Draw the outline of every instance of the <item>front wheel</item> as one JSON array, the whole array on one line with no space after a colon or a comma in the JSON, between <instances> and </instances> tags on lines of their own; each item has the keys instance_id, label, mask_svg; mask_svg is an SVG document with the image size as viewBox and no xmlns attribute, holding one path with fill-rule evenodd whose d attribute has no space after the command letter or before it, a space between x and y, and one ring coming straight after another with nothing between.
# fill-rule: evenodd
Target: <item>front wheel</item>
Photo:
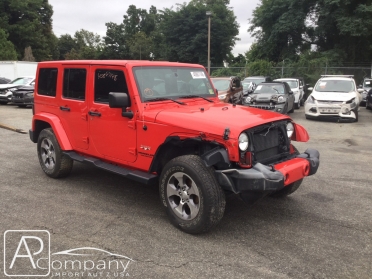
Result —
<instances>
[{"instance_id":1,"label":"front wheel","mask_svg":"<svg viewBox=\"0 0 372 279\"><path fill-rule=\"evenodd\" d=\"M160 181L160 193L161 199L172 224L181 230L188 233L195 234L206 232L216 225L223 217L225 206L225 196L223 191L217 182L212 169L207 167L199 156L191 155L184 155L173 159L166 164L161 174Z\"/></svg>"},{"instance_id":2,"label":"front wheel","mask_svg":"<svg viewBox=\"0 0 372 279\"><path fill-rule=\"evenodd\" d=\"M73 160L67 156L63 154L63 153L53 132L51 128L49 128L42 130L38 138L37 147L38 156L40 164L42 169L49 177L56 178L64 177L68 175L71 171L73 164Z\"/></svg>"}]
</instances>

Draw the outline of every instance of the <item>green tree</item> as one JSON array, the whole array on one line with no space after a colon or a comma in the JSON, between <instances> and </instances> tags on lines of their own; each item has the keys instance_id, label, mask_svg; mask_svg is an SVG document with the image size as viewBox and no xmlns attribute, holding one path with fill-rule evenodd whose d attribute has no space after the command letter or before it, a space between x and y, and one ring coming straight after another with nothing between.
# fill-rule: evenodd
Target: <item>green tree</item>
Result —
<instances>
[{"instance_id":1,"label":"green tree","mask_svg":"<svg viewBox=\"0 0 372 279\"><path fill-rule=\"evenodd\" d=\"M8 37L4 30L0 28L0 50L1 48L0 55L0 60L17 60L17 54L13 44L11 43L13 42L8 41L7 38Z\"/></svg>"},{"instance_id":2,"label":"green tree","mask_svg":"<svg viewBox=\"0 0 372 279\"><path fill-rule=\"evenodd\" d=\"M174 61L198 63L207 65L208 35L208 19L206 15L206 11L212 11L211 22L211 66L221 66L228 57L237 39L239 25L236 21L236 18L232 10L228 8L229 0L217 0L213 1L197 0L192 0L189 4L178 4L176 10L166 9L162 12L162 19L160 27L161 33L164 34L164 56L168 60Z\"/></svg>"},{"instance_id":3,"label":"green tree","mask_svg":"<svg viewBox=\"0 0 372 279\"><path fill-rule=\"evenodd\" d=\"M57 58L56 45L57 41L52 31L52 16L53 12L52 7L48 2L48 0L25 0L21 1L9 0L0 0L0 28L4 29L9 35L8 40L14 44L17 54L19 60L23 57L24 49L31 45L36 61L47 60Z\"/></svg>"},{"instance_id":4,"label":"green tree","mask_svg":"<svg viewBox=\"0 0 372 279\"><path fill-rule=\"evenodd\" d=\"M62 40L59 45L63 47L63 51L67 51L64 55L64 59L98 59L102 50L102 41L99 35L89 31L83 29L75 32L74 38L68 35L61 36ZM71 48L68 50L66 49Z\"/></svg>"},{"instance_id":5,"label":"green tree","mask_svg":"<svg viewBox=\"0 0 372 279\"><path fill-rule=\"evenodd\" d=\"M250 20L251 26L248 31L256 38L256 44L245 54L248 60L262 59L277 62L287 59L294 61L298 60L300 55L311 49L328 55L336 52L340 59L351 62L370 61L372 57L371 46L372 34L372 0L261 0L261 5L254 10L252 19Z\"/></svg>"},{"instance_id":6,"label":"green tree","mask_svg":"<svg viewBox=\"0 0 372 279\"><path fill-rule=\"evenodd\" d=\"M67 53L71 52L72 49L77 49L77 44L73 37L72 36L68 34L63 34L65 35L61 35L58 39L58 45L59 55L59 59L62 60L66 59L66 57L65 57Z\"/></svg>"},{"instance_id":7,"label":"green tree","mask_svg":"<svg viewBox=\"0 0 372 279\"><path fill-rule=\"evenodd\" d=\"M149 55L151 52L153 56L160 57L159 53L161 49L162 40L162 36L159 32L158 28L160 20L160 16L157 11L156 7L151 6L149 12L144 9L139 9L134 5L130 5L126 13L123 17L123 21L120 25L112 22L106 23L107 28L106 35L104 38L104 44L105 44L101 58L130 59L139 59L139 53L145 50L144 55L145 59L149 59Z\"/></svg>"}]
</instances>

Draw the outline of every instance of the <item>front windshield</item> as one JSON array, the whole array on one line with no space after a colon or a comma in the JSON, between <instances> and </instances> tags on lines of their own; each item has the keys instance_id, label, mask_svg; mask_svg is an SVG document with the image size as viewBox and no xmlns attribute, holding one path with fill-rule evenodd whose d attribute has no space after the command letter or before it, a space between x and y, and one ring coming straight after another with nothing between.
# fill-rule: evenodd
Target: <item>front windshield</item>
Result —
<instances>
[{"instance_id":1,"label":"front windshield","mask_svg":"<svg viewBox=\"0 0 372 279\"><path fill-rule=\"evenodd\" d=\"M291 87L289 88L294 89L298 88L298 82L295 80L282 80L280 81L285 82Z\"/></svg>"},{"instance_id":2,"label":"front windshield","mask_svg":"<svg viewBox=\"0 0 372 279\"><path fill-rule=\"evenodd\" d=\"M368 88L372 87L372 79L365 79L363 83L363 87L370 87Z\"/></svg>"},{"instance_id":3,"label":"front windshield","mask_svg":"<svg viewBox=\"0 0 372 279\"><path fill-rule=\"evenodd\" d=\"M260 84L262 85L258 85L256 89L255 89L253 93L256 94L283 94L285 93L284 88L284 86L280 84Z\"/></svg>"},{"instance_id":4,"label":"front windshield","mask_svg":"<svg viewBox=\"0 0 372 279\"><path fill-rule=\"evenodd\" d=\"M19 85L24 85L29 83L32 79L33 78L18 78L14 80L10 83L12 84Z\"/></svg>"},{"instance_id":5,"label":"front windshield","mask_svg":"<svg viewBox=\"0 0 372 279\"><path fill-rule=\"evenodd\" d=\"M257 85L263 82L265 82L265 79L263 78L245 78L243 81L243 83L248 84L252 82L256 84Z\"/></svg>"},{"instance_id":6,"label":"front windshield","mask_svg":"<svg viewBox=\"0 0 372 279\"><path fill-rule=\"evenodd\" d=\"M353 82L350 80L320 80L317 84L315 88L316 91L321 92L336 92L347 93L353 91L355 91L355 87Z\"/></svg>"},{"instance_id":7,"label":"front windshield","mask_svg":"<svg viewBox=\"0 0 372 279\"><path fill-rule=\"evenodd\" d=\"M215 95L206 73L203 69L199 68L173 67L142 67L134 67L134 74L141 98L141 100L145 102L159 98L167 98L176 99L176 98L194 95L207 97Z\"/></svg>"},{"instance_id":8,"label":"front windshield","mask_svg":"<svg viewBox=\"0 0 372 279\"><path fill-rule=\"evenodd\" d=\"M219 79L213 78L211 79L214 86L218 91L227 91L229 89L230 85L230 80L224 79Z\"/></svg>"}]
</instances>

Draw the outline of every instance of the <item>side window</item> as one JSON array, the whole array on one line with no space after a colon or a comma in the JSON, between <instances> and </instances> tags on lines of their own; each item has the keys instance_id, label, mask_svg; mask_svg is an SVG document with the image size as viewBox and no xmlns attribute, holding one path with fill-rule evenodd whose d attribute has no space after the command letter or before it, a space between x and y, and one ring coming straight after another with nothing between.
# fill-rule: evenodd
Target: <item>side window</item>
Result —
<instances>
[{"instance_id":1,"label":"side window","mask_svg":"<svg viewBox=\"0 0 372 279\"><path fill-rule=\"evenodd\" d=\"M77 69L73 68L75 69L65 69L64 71L63 86L63 96L64 98L80 100L85 100L86 82L86 77L87 73L86 69Z\"/></svg>"},{"instance_id":2,"label":"side window","mask_svg":"<svg viewBox=\"0 0 372 279\"><path fill-rule=\"evenodd\" d=\"M128 93L127 85L123 71L116 70L102 69L97 69L95 73L94 101L100 103L108 103L109 97L109 92L117 92Z\"/></svg>"},{"instance_id":3,"label":"side window","mask_svg":"<svg viewBox=\"0 0 372 279\"><path fill-rule=\"evenodd\" d=\"M56 68L41 68L40 70L39 68L38 83L38 94L41 95L51 96L55 97L56 95L56 91L57 79L58 69Z\"/></svg>"}]
</instances>

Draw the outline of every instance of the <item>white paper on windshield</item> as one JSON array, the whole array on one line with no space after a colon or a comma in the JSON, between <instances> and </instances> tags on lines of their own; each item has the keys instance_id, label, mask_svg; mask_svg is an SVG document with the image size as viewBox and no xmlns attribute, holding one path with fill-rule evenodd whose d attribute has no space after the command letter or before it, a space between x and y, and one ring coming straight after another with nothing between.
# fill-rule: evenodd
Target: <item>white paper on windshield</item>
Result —
<instances>
[{"instance_id":1,"label":"white paper on windshield","mask_svg":"<svg viewBox=\"0 0 372 279\"><path fill-rule=\"evenodd\" d=\"M320 82L319 86L323 87L326 86L327 82Z\"/></svg>"},{"instance_id":2,"label":"white paper on windshield","mask_svg":"<svg viewBox=\"0 0 372 279\"><path fill-rule=\"evenodd\" d=\"M206 78L205 73L201 71L197 71L199 72L191 72L191 74L193 79L197 79Z\"/></svg>"},{"instance_id":3,"label":"white paper on windshield","mask_svg":"<svg viewBox=\"0 0 372 279\"><path fill-rule=\"evenodd\" d=\"M261 90L262 86L260 85L258 86L257 86L256 90Z\"/></svg>"},{"instance_id":4,"label":"white paper on windshield","mask_svg":"<svg viewBox=\"0 0 372 279\"><path fill-rule=\"evenodd\" d=\"M370 84L370 81L366 81L365 84Z\"/></svg>"}]
</instances>

